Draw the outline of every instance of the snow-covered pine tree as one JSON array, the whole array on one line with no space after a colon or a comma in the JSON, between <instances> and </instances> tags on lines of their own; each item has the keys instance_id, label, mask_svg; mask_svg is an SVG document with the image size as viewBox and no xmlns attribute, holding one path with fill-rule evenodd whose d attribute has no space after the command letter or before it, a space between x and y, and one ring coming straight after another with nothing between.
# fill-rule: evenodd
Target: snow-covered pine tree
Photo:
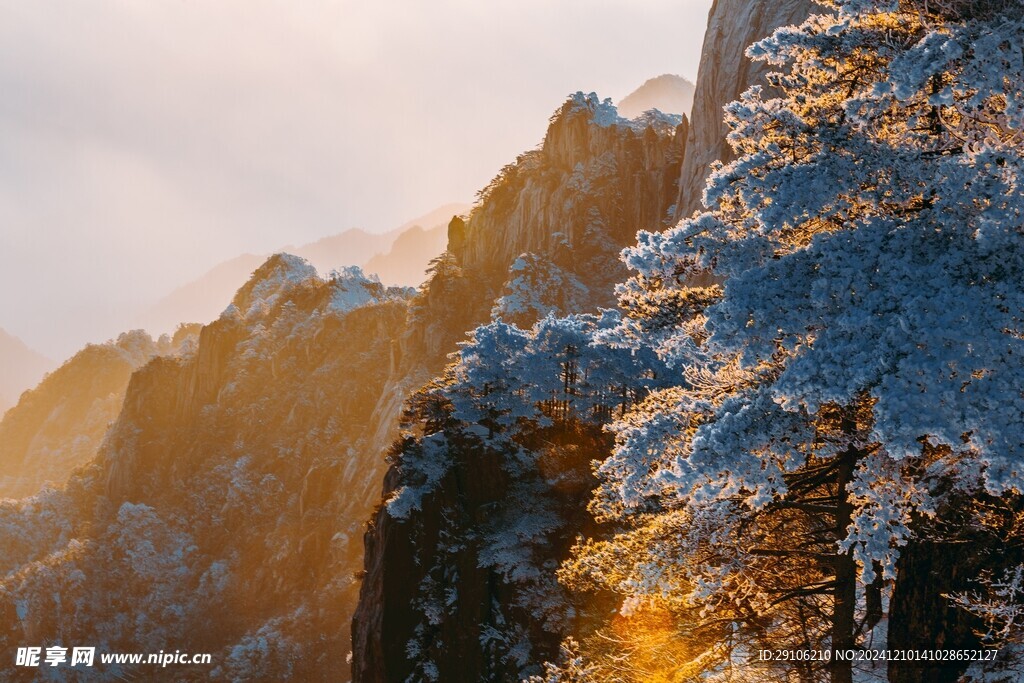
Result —
<instances>
[{"instance_id":1,"label":"snow-covered pine tree","mask_svg":"<svg viewBox=\"0 0 1024 683\"><path fill-rule=\"evenodd\" d=\"M572 604L554 576L559 561L566 556L586 517L585 508L593 487L591 461L607 456L612 440L602 427L628 410L667 377L666 368L649 348L635 352L594 343L597 333L615 328L622 320L615 310L596 315L546 316L527 330L499 320L477 328L443 375L414 396L404 420L405 434L390 455L396 465L394 488L385 510L405 527L416 566L407 661L398 663L423 680L447 680L465 674L463 639L467 622L476 624L480 635L472 650L486 663L489 680L517 680L540 671L539 663L556 655L560 640L590 611Z\"/></svg>"},{"instance_id":2,"label":"snow-covered pine tree","mask_svg":"<svg viewBox=\"0 0 1024 683\"><path fill-rule=\"evenodd\" d=\"M528 328L550 313L561 314L585 308L589 292L584 284L572 273L566 271L544 256L525 252L509 268L509 279L506 284L502 296L497 299L491 313L493 319L501 319L523 328Z\"/></svg>"},{"instance_id":3,"label":"snow-covered pine tree","mask_svg":"<svg viewBox=\"0 0 1024 683\"><path fill-rule=\"evenodd\" d=\"M626 261L638 274L622 291L630 319L619 334L622 341L649 339L685 376L679 387L659 392L620 424L618 453L602 467L604 484L594 508L607 518L634 525L622 538L665 524L646 552L620 568L615 585L633 603L685 591L711 614L771 627L797 619L818 628L817 642L850 648L877 617L878 598L869 594L867 614L855 615L857 585L877 585L878 573L892 579L899 551L914 532L914 520L941 510L940 490L1000 495L1021 490L1024 461L1022 312L1024 308L1024 147L1024 6L1017 0L834 0L825 12L754 45L747 54L781 68L770 80L782 95L769 100L755 87L726 111L738 160L711 175L703 201L711 209L662 234L643 234ZM836 683L852 680L850 665L836 665L828 673ZM602 566L582 550L582 571Z\"/></svg>"}]
</instances>

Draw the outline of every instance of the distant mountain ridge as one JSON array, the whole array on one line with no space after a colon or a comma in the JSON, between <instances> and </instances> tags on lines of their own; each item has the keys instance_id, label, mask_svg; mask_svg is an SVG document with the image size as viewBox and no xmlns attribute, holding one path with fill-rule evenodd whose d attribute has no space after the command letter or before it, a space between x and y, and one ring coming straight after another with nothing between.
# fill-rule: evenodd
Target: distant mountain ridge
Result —
<instances>
[{"instance_id":1,"label":"distant mountain ridge","mask_svg":"<svg viewBox=\"0 0 1024 683\"><path fill-rule=\"evenodd\" d=\"M285 246L277 251L293 254L306 260L322 274L348 266L360 266L368 273L377 274L386 285L418 285L425 277L424 272L430 260L444 250L444 228L452 216L468 212L470 206L452 202L416 218L388 232L376 234L354 228L301 246ZM135 325L156 334L172 331L177 324L188 322L206 323L216 319L234 293L269 256L246 253L217 265L198 278L181 286L163 298L137 320Z\"/></svg>"},{"instance_id":2,"label":"distant mountain ridge","mask_svg":"<svg viewBox=\"0 0 1024 683\"><path fill-rule=\"evenodd\" d=\"M296 255L308 261L322 274L347 266L364 266L370 259L375 259L384 266L382 259L402 235L418 228L423 230L446 226L452 216L467 213L471 207L461 203L448 203L384 233L370 233L358 228L347 230L337 235L329 236L301 246L285 246L277 251ZM415 281L394 281L381 277L384 284L417 285L422 281L421 273L417 273ZM425 258L424 264L443 250L445 244L441 243L438 250ZM373 270L366 269L367 274L380 274ZM402 280L408 276L402 275Z\"/></svg>"},{"instance_id":3,"label":"distant mountain ridge","mask_svg":"<svg viewBox=\"0 0 1024 683\"><path fill-rule=\"evenodd\" d=\"M384 283L398 285L420 285L427 277L426 271L430 260L444 252L447 242L447 225L452 216L468 213L468 208L463 211L453 211L432 227L415 225L401 232L393 242L388 252L375 255L367 261L364 267L365 271L377 275Z\"/></svg>"}]
</instances>

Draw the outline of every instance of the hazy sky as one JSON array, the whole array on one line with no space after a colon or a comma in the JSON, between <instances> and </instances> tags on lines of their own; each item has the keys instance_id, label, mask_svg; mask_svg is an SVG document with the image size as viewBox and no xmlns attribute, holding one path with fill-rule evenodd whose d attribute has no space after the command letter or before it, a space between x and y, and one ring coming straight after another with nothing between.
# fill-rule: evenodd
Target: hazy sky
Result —
<instances>
[{"instance_id":1,"label":"hazy sky","mask_svg":"<svg viewBox=\"0 0 1024 683\"><path fill-rule=\"evenodd\" d=\"M262 252L354 228L387 230L448 201L468 201L504 164L541 141L548 117L571 91L586 90L619 100L649 77L669 72L695 78L709 0L217 0L0 0L0 326L53 358L64 358L87 341L101 341L121 331L139 310L219 262L243 252Z\"/></svg>"}]
</instances>

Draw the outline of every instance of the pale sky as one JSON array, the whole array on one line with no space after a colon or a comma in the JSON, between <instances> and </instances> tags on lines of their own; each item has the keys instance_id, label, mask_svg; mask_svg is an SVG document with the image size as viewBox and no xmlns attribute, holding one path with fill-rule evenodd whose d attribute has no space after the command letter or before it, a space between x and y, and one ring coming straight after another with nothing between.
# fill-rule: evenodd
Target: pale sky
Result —
<instances>
[{"instance_id":1,"label":"pale sky","mask_svg":"<svg viewBox=\"0 0 1024 683\"><path fill-rule=\"evenodd\" d=\"M260 253L357 227L383 232L447 202L468 201L506 164L541 141L549 117L571 91L582 90L619 100L650 77L671 72L694 79L710 0L242 0L0 0L0 326L59 361L90 341L102 341L122 331L139 311L219 262L245 252Z\"/></svg>"}]
</instances>

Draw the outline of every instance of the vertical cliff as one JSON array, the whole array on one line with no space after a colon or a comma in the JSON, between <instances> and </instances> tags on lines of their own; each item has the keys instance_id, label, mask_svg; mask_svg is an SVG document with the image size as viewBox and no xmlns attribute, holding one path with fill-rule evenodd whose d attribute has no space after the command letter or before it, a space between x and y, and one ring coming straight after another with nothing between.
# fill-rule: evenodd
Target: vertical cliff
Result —
<instances>
[{"instance_id":1,"label":"vertical cliff","mask_svg":"<svg viewBox=\"0 0 1024 683\"><path fill-rule=\"evenodd\" d=\"M503 275L516 257L525 252L550 254L568 269L582 268L595 251L611 251L618 245L632 244L638 226L660 227L668 217L667 210L674 193L675 179L665 172L682 163L682 143L674 134L682 118L669 115L645 115L633 120L621 118L610 101L577 92L553 115L541 148L524 153L508 166L483 190L460 239L448 246L458 263L471 273Z\"/></svg>"},{"instance_id":2,"label":"vertical cliff","mask_svg":"<svg viewBox=\"0 0 1024 683\"><path fill-rule=\"evenodd\" d=\"M733 159L732 151L724 138L728 130L723 121L723 107L735 99L751 85L765 85L764 76L770 69L762 63L752 63L744 54L747 47L768 35L777 27L801 23L810 13L823 10L811 0L715 0L710 12L701 57L687 142L687 153L681 174L675 215L677 219L687 217L702 206L701 201L704 185L712 164L717 160L727 162Z\"/></svg>"}]
</instances>

